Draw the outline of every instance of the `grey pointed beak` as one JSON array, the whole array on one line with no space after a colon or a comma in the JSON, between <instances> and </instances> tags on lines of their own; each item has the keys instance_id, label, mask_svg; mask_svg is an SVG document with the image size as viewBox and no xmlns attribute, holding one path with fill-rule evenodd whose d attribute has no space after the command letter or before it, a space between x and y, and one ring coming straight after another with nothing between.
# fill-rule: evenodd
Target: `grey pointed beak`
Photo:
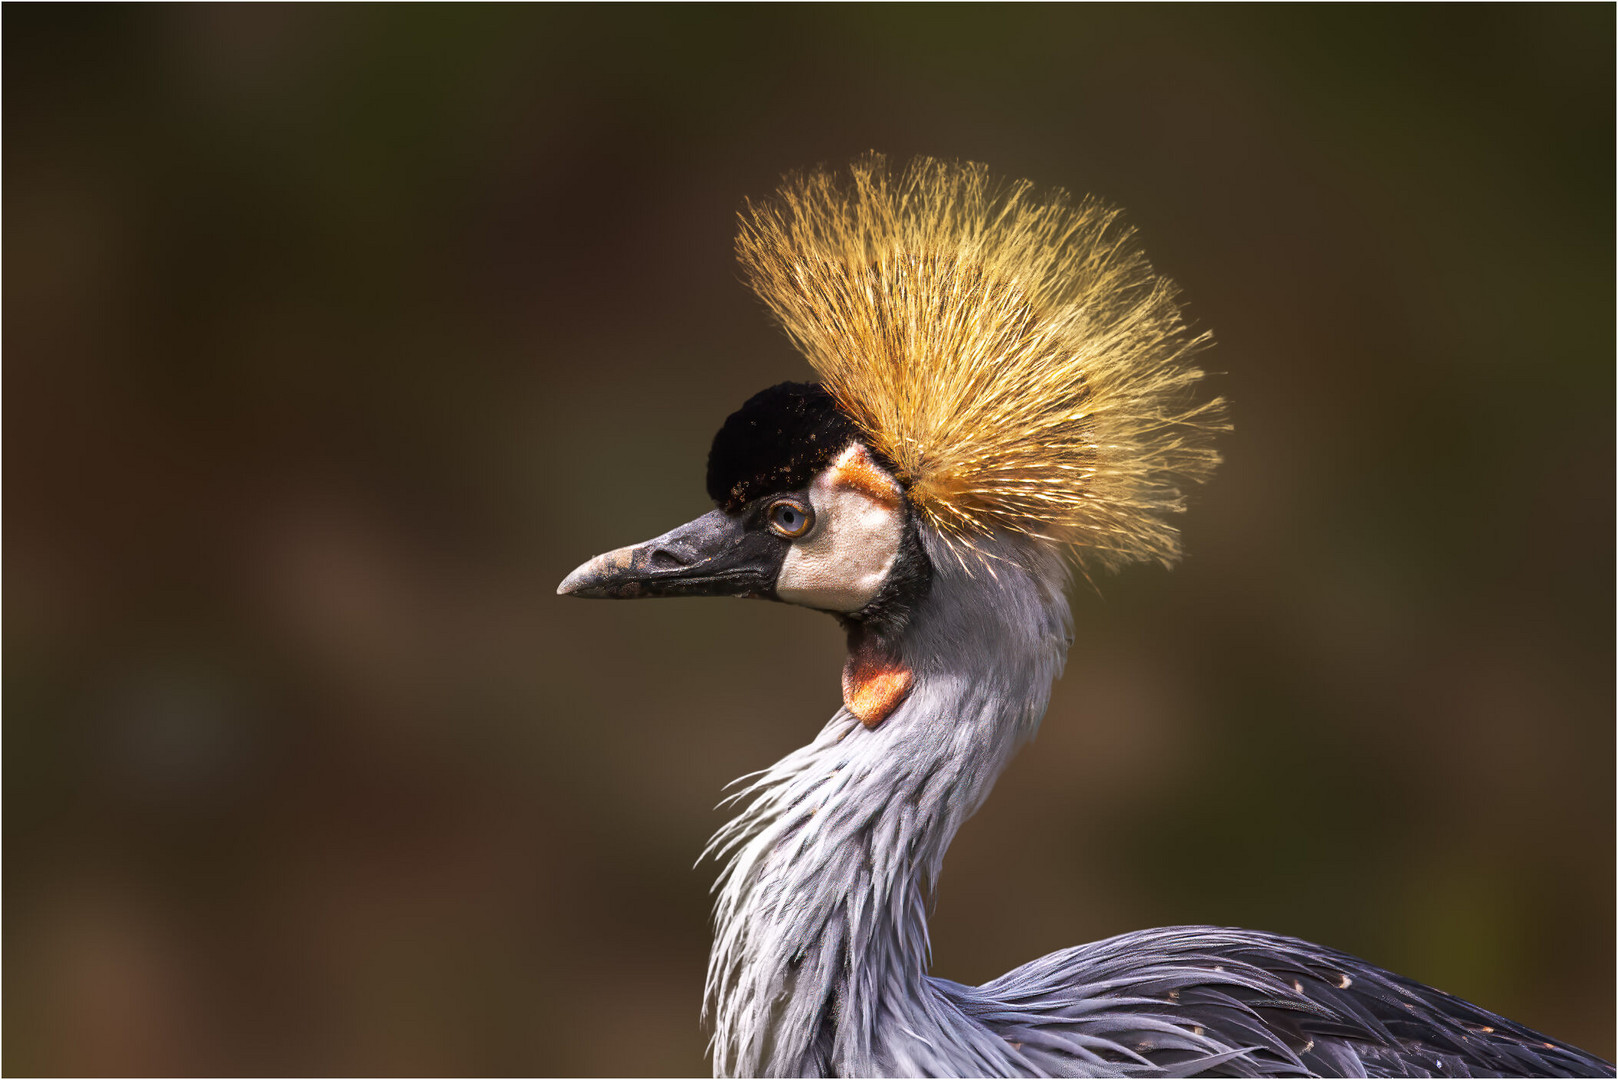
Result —
<instances>
[{"instance_id":1,"label":"grey pointed beak","mask_svg":"<svg viewBox=\"0 0 1618 1080\"><path fill-rule=\"evenodd\" d=\"M740 518L715 510L658 537L599 555L575 569L558 585L558 595L618 599L694 595L771 597L788 543L763 529L747 529Z\"/></svg>"}]
</instances>

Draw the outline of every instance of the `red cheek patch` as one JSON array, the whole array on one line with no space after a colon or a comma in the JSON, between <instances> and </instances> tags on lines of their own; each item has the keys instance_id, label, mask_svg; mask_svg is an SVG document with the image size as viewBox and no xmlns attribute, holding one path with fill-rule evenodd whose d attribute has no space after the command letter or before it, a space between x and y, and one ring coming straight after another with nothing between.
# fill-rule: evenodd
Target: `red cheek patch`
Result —
<instances>
[{"instance_id":1,"label":"red cheek patch","mask_svg":"<svg viewBox=\"0 0 1618 1080\"><path fill-rule=\"evenodd\" d=\"M891 477L876 464L864 447L856 444L843 453L833 467L831 479L837 486L857 491L886 506L893 508L899 505L901 497L900 492Z\"/></svg>"}]
</instances>

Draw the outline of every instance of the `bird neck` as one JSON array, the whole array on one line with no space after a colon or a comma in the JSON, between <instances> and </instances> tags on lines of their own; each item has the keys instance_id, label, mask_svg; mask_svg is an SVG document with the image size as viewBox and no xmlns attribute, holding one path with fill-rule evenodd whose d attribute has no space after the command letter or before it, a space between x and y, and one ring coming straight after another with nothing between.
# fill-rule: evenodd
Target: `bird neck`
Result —
<instances>
[{"instance_id":1,"label":"bird neck","mask_svg":"<svg viewBox=\"0 0 1618 1080\"><path fill-rule=\"evenodd\" d=\"M1071 639L1064 566L1031 542L994 538L973 555L934 535L923 539L934 569L933 583L900 637L883 643L884 651L914 675L905 698L874 727L842 708L812 742L766 770L736 796L746 807L715 836L709 851L729 859L717 883L716 930L707 987L715 1071L718 1075L925 1074L922 1047L977 1029L940 996L926 977L931 955L926 921L944 854L960 825L979 807L1017 747L1034 733Z\"/></svg>"}]
</instances>

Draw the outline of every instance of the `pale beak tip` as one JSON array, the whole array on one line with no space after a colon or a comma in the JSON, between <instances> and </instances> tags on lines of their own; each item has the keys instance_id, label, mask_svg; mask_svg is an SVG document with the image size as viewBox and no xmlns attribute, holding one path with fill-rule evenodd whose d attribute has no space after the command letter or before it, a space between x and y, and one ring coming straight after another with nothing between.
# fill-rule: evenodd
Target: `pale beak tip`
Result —
<instances>
[{"instance_id":1,"label":"pale beak tip","mask_svg":"<svg viewBox=\"0 0 1618 1080\"><path fill-rule=\"evenodd\" d=\"M558 586L556 591L559 596L571 595L581 590L595 577L596 564L597 560L593 559L581 565L566 576Z\"/></svg>"}]
</instances>

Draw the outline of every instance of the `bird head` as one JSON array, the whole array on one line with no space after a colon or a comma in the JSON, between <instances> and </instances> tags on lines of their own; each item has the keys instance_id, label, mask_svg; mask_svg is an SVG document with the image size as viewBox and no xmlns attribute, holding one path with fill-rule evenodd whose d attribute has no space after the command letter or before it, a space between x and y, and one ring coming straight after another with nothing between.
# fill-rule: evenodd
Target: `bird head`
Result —
<instances>
[{"instance_id":1,"label":"bird head","mask_svg":"<svg viewBox=\"0 0 1618 1080\"><path fill-rule=\"evenodd\" d=\"M708 461L707 488L717 508L659 537L597 556L574 570L557 589L562 595L618 599L670 596L741 596L777 600L833 613L854 624L872 624L891 631L926 587L930 574L901 479L824 387L810 383L783 383L756 394L728 418L714 438Z\"/></svg>"},{"instance_id":2,"label":"bird head","mask_svg":"<svg viewBox=\"0 0 1618 1080\"><path fill-rule=\"evenodd\" d=\"M844 694L857 716L858 689L891 672L896 641L930 590L987 588L997 577L994 551L1039 549L1041 566L1067 559L1087 572L1144 560L1170 565L1180 556L1180 537L1171 517L1184 508L1183 489L1206 478L1219 460L1211 436L1226 428L1222 400L1197 398L1201 372L1190 360L1207 341L1181 319L1173 283L1156 274L1115 210L1091 198L1072 204L1060 191L1037 197L1030 184L997 181L982 167L921 159L896 176L873 154L839 175L824 170L788 180L775 199L746 209L735 246L748 282L823 381L781 384L752 397L718 431L708 462L708 489L717 509L658 538L598 556L569 575L558 591L593 598L731 594L779 600L834 613L850 628L851 654ZM958 610L976 602L951 595Z\"/></svg>"}]
</instances>

